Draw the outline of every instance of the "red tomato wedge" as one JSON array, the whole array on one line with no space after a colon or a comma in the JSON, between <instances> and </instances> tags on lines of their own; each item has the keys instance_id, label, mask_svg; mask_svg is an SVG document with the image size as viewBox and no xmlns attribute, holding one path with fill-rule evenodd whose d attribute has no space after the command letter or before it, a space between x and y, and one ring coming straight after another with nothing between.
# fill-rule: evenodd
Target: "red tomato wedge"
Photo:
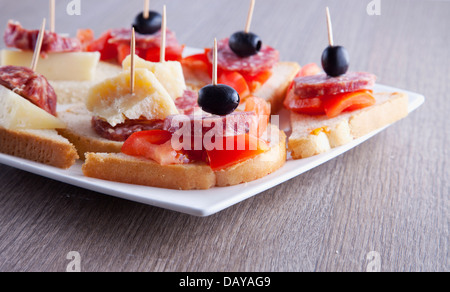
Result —
<instances>
[{"instance_id":1,"label":"red tomato wedge","mask_svg":"<svg viewBox=\"0 0 450 292\"><path fill-rule=\"evenodd\" d=\"M168 46L167 48L166 46L165 56L165 60L168 61L181 61L182 59L182 55L184 48L184 46ZM148 61L153 62L160 62L160 56L161 54L160 47L155 47L148 49L145 54L141 57Z\"/></svg>"},{"instance_id":2,"label":"red tomato wedge","mask_svg":"<svg viewBox=\"0 0 450 292\"><path fill-rule=\"evenodd\" d=\"M243 76L237 72L231 72L225 71L221 73L221 74L218 78L218 83L227 85L233 88L237 91L241 98L245 98L250 95L250 91L247 83Z\"/></svg>"},{"instance_id":3,"label":"red tomato wedge","mask_svg":"<svg viewBox=\"0 0 450 292\"><path fill-rule=\"evenodd\" d=\"M376 102L371 90L361 90L353 92L334 95L311 98L303 98L288 97L285 101L285 107L293 111L301 114L316 115L321 115L325 114L330 118L336 117L345 111L353 111L374 105Z\"/></svg>"},{"instance_id":4,"label":"red tomato wedge","mask_svg":"<svg viewBox=\"0 0 450 292\"><path fill-rule=\"evenodd\" d=\"M269 147L267 143L251 135L246 134L244 135L228 137L223 137L224 150L219 150L215 149L210 151L206 151L211 167L213 171L219 171L230 167L247 160L255 157L268 151ZM233 145L233 148L228 146Z\"/></svg>"},{"instance_id":5,"label":"red tomato wedge","mask_svg":"<svg viewBox=\"0 0 450 292\"><path fill-rule=\"evenodd\" d=\"M250 97L245 100L245 111L248 112L252 112L252 111L256 113L258 117L258 127L257 131L258 133L258 137L261 137L265 132L268 126L270 118L271 112L271 104L264 100L264 99L256 97Z\"/></svg>"},{"instance_id":6,"label":"red tomato wedge","mask_svg":"<svg viewBox=\"0 0 450 292\"><path fill-rule=\"evenodd\" d=\"M267 70L261 72L256 75L252 76L247 74L242 74L242 75L247 82L249 88L251 92L254 92L260 89L262 86L264 84L269 80L272 75L272 71L271 70Z\"/></svg>"},{"instance_id":7,"label":"red tomato wedge","mask_svg":"<svg viewBox=\"0 0 450 292\"><path fill-rule=\"evenodd\" d=\"M368 107L374 105L376 101L371 90L362 90L354 92L350 93L346 93L333 96L330 96L323 98L323 105L326 115L330 118L336 117L340 114L345 111L352 111Z\"/></svg>"},{"instance_id":8,"label":"red tomato wedge","mask_svg":"<svg viewBox=\"0 0 450 292\"><path fill-rule=\"evenodd\" d=\"M240 91L246 94L246 88L248 88L249 94L258 90L265 83L269 80L272 75L272 71L270 70L263 71L255 75L251 75L238 71L229 71L218 68L219 83L228 85L236 89L240 93L241 97L246 97L241 95ZM212 65L209 60L208 55L211 49L205 49L206 52L186 57L181 60L182 65L189 68L194 71L199 71L207 74L212 77ZM242 77L246 83L246 86L243 85ZM220 80L221 76L223 81L222 83Z\"/></svg>"},{"instance_id":9,"label":"red tomato wedge","mask_svg":"<svg viewBox=\"0 0 450 292\"><path fill-rule=\"evenodd\" d=\"M316 63L309 63L311 64L304 65L299 72L296 77L296 78L299 77L311 76L319 74L322 70Z\"/></svg>"},{"instance_id":10,"label":"red tomato wedge","mask_svg":"<svg viewBox=\"0 0 450 292\"><path fill-rule=\"evenodd\" d=\"M137 132L130 136L124 143L121 151L125 154L136 157L141 157L155 161L162 165L178 164L180 163L179 154L172 148L171 141L172 135L170 132L161 130L152 130L150 131L145 131Z\"/></svg>"},{"instance_id":11,"label":"red tomato wedge","mask_svg":"<svg viewBox=\"0 0 450 292\"><path fill-rule=\"evenodd\" d=\"M207 52L209 52L209 49L205 49L205 53L195 54L197 55L192 55L182 59L181 62L182 65L189 68L194 71L198 71L203 72L209 75L210 76L212 76L212 65L209 61L207 56Z\"/></svg>"},{"instance_id":12,"label":"red tomato wedge","mask_svg":"<svg viewBox=\"0 0 450 292\"><path fill-rule=\"evenodd\" d=\"M86 51L91 52L96 52L96 51L100 52L101 56L101 60L105 61L106 60L117 59L118 52L117 51L117 45L113 44L110 44L109 41L112 37L111 35L111 31L109 30L103 34L96 40L92 41L91 43L86 45Z\"/></svg>"},{"instance_id":13,"label":"red tomato wedge","mask_svg":"<svg viewBox=\"0 0 450 292\"><path fill-rule=\"evenodd\" d=\"M77 32L77 37L80 41L82 45L83 49L86 49L88 45L92 43L95 39L94 35L94 31L90 29L79 29Z\"/></svg>"},{"instance_id":14,"label":"red tomato wedge","mask_svg":"<svg viewBox=\"0 0 450 292\"><path fill-rule=\"evenodd\" d=\"M320 115L325 114L322 99L321 97L313 98L302 99L300 98L291 98L287 97L285 101L285 107L288 109L301 114L316 115Z\"/></svg>"},{"instance_id":15,"label":"red tomato wedge","mask_svg":"<svg viewBox=\"0 0 450 292\"><path fill-rule=\"evenodd\" d=\"M131 49L130 45L124 44L119 44L117 47L117 60L119 64L122 64L123 60L128 56L131 54ZM143 59L147 57L146 56L147 51L139 48L136 48L136 55Z\"/></svg>"}]
</instances>

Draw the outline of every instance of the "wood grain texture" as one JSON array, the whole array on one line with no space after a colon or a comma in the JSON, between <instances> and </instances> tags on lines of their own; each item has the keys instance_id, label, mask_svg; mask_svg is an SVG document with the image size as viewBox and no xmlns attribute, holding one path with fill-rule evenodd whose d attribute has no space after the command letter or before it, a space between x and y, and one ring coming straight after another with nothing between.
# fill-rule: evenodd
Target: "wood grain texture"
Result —
<instances>
[{"instance_id":1,"label":"wood grain texture","mask_svg":"<svg viewBox=\"0 0 450 292\"><path fill-rule=\"evenodd\" d=\"M381 271L449 271L449 253L450 133L449 114L450 20L448 16L450 1L435 1L381 0L381 16L368 16L366 10L369 0L312 1L302 0L258 0L251 29L262 36L264 41L279 49L283 60L297 61L301 64L319 62L321 53L327 44L325 6L329 5L333 20L335 42L348 48L352 60L351 69L373 72L379 77L379 82L421 93L427 97L427 102L420 110L348 153L301 176L215 215L205 218L198 218L114 198L67 185L1 165L0 172L0 271L65 271L69 261L65 257L70 250L81 253L81 271L365 271L369 263L368 253L375 250L381 256ZM153 0L152 9L160 10L167 1L168 27L177 32L180 41L194 47L209 46L214 37L221 38L244 28L248 9L247 1L193 0ZM79 27L94 28L97 34L111 27L128 26L141 7L143 1L132 1L125 6L121 0L82 0L82 15L69 17L65 12L65 1L57 1L56 31L74 34ZM0 28L10 19L20 20L26 27L37 27L48 13L48 8L31 0L0 1Z\"/></svg>"}]
</instances>

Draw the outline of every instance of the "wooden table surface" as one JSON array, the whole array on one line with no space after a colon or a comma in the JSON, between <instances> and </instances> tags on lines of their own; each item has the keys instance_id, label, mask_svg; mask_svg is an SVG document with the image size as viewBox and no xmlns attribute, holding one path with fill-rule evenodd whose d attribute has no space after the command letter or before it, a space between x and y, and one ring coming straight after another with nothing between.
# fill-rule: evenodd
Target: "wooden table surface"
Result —
<instances>
[{"instance_id":1,"label":"wooden table surface","mask_svg":"<svg viewBox=\"0 0 450 292\"><path fill-rule=\"evenodd\" d=\"M292 180L212 216L199 218L111 197L61 183L9 167L0 165L0 271L65 271L71 262L66 256L73 250L79 253L81 271L276 271L363 271L374 269L385 271L449 271L449 256L450 124L447 116L450 112L450 32L450 1L379 0L381 15L370 16L367 11L370 0L311 1L303 0L258 0L251 29L280 51L282 59L301 63L320 62L320 55L327 44L325 7L329 6L332 14L336 44L343 44L349 51L352 59L351 70L373 71L379 78L380 83L420 93L427 97L425 105L411 115L365 143L345 154ZM167 2L168 26L176 32L180 42L198 48L210 46L214 37L223 38L244 27L248 8L247 0L152 0L152 9L159 10ZM74 35L78 28L93 28L98 35L106 29L129 26L142 5L142 1L98 0L81 0L81 16L69 16L66 12L67 1L57 1L56 30ZM49 7L32 0L0 1L0 22L3 28L8 19L20 20L26 27L38 28Z\"/></svg>"}]
</instances>

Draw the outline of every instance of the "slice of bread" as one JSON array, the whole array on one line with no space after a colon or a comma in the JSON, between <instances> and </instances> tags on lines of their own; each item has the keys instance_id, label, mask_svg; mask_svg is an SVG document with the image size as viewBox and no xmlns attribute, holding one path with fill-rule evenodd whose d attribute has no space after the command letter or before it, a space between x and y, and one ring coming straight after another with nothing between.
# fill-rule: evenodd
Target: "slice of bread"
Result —
<instances>
[{"instance_id":1,"label":"slice of bread","mask_svg":"<svg viewBox=\"0 0 450 292\"><path fill-rule=\"evenodd\" d=\"M352 112L344 113L337 117L330 119L325 116L314 116L291 113L291 125L292 133L289 138L288 147L293 159L299 159L311 157L328 151L333 148L344 145L373 131L393 123L407 116L408 114L408 97L405 93L377 93L374 95L377 101L375 105L370 107Z\"/></svg>"},{"instance_id":2,"label":"slice of bread","mask_svg":"<svg viewBox=\"0 0 450 292\"><path fill-rule=\"evenodd\" d=\"M299 64L294 62L280 62L273 68L273 74L269 80L259 89L257 91L252 93L252 95L262 98L271 103L272 112L275 113L281 109L288 88L292 81L300 70L301 68ZM211 82L211 78L208 76L194 71L189 68L184 67L183 69L188 87L196 92Z\"/></svg>"},{"instance_id":3,"label":"slice of bread","mask_svg":"<svg viewBox=\"0 0 450 292\"><path fill-rule=\"evenodd\" d=\"M222 171L214 172L209 166L204 163L197 163L163 166L151 160L129 156L123 154L99 153L87 153L85 162L82 169L85 176L104 180L155 187L184 190L209 189L213 187L222 187L236 185L256 180L274 172L283 166L286 161L286 135L276 127L271 127L271 134L274 138L271 142L271 149L265 153Z\"/></svg>"},{"instance_id":4,"label":"slice of bread","mask_svg":"<svg viewBox=\"0 0 450 292\"><path fill-rule=\"evenodd\" d=\"M33 161L60 168L67 169L71 167L78 158L77 152L74 146L66 139L62 137L54 130L26 130L14 131L5 129L0 127L0 152L6 154Z\"/></svg>"},{"instance_id":5,"label":"slice of bread","mask_svg":"<svg viewBox=\"0 0 450 292\"><path fill-rule=\"evenodd\" d=\"M59 81L49 80L57 95L58 99L58 104L69 104L73 103L84 102L88 94L89 89L94 85L106 79L111 78L122 72L122 68L118 65L112 64L105 62L100 62L97 66L95 77L92 81Z\"/></svg>"},{"instance_id":6,"label":"slice of bread","mask_svg":"<svg viewBox=\"0 0 450 292\"><path fill-rule=\"evenodd\" d=\"M58 130L59 134L69 140L76 148L79 156L81 160L85 160L85 153L90 152L120 153L122 148L123 142L118 142L105 139L99 136L94 130L91 124L92 116L83 103L79 103L70 106L67 110L59 112L58 117L68 126L64 129Z\"/></svg>"},{"instance_id":7,"label":"slice of bread","mask_svg":"<svg viewBox=\"0 0 450 292\"><path fill-rule=\"evenodd\" d=\"M300 70L301 68L299 64L294 62L279 62L273 70L273 74L271 77L260 89L253 93L254 96L262 98L271 103L272 113L276 113L282 108L285 96L290 85L293 80Z\"/></svg>"}]
</instances>

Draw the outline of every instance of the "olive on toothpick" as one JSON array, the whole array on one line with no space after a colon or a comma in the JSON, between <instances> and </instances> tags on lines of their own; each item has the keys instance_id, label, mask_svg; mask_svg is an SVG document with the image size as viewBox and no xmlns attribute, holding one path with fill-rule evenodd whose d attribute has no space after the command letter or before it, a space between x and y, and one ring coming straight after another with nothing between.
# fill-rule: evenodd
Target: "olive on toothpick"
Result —
<instances>
[{"instance_id":1,"label":"olive on toothpick","mask_svg":"<svg viewBox=\"0 0 450 292\"><path fill-rule=\"evenodd\" d=\"M134 27L135 31L141 34L148 35L153 34L157 32L161 29L162 21L162 17L160 13L153 11L149 11L149 0L145 0L144 5L144 11L137 15L132 26Z\"/></svg>"},{"instance_id":2,"label":"olive on toothpick","mask_svg":"<svg viewBox=\"0 0 450 292\"><path fill-rule=\"evenodd\" d=\"M204 87L199 91L198 103L202 110L206 112L214 115L225 116L232 113L236 110L239 105L240 101L240 97L237 91L231 87L227 85L221 84L217 84L217 39L214 43L213 62L213 80L212 84Z\"/></svg>"},{"instance_id":3,"label":"olive on toothpick","mask_svg":"<svg viewBox=\"0 0 450 292\"><path fill-rule=\"evenodd\" d=\"M237 55L241 57L248 57L257 54L261 50L262 46L262 41L260 37L255 34L250 32L250 27L252 19L255 4L255 0L252 0L251 3L247 19L246 30L237 32L232 35L229 40L229 45L232 51Z\"/></svg>"},{"instance_id":4,"label":"olive on toothpick","mask_svg":"<svg viewBox=\"0 0 450 292\"><path fill-rule=\"evenodd\" d=\"M348 52L344 47L340 46L334 46L333 35L332 30L331 19L328 6L327 9L327 21L328 31L329 45L324 51L322 55L322 66L327 75L333 77L337 77L346 74L349 68L350 60Z\"/></svg>"}]
</instances>

